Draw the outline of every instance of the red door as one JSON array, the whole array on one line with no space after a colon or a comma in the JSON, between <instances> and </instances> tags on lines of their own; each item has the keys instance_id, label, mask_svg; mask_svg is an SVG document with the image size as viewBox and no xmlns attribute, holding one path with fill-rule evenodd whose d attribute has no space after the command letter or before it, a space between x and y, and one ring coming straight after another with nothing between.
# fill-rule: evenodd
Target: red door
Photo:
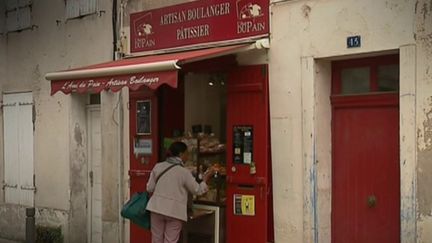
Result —
<instances>
[{"instance_id":1,"label":"red door","mask_svg":"<svg viewBox=\"0 0 432 243\"><path fill-rule=\"evenodd\" d=\"M365 94L347 95L332 95L332 151L333 155L332 184L332 243L389 243L400 242L400 184L399 161L399 107L397 92L370 93L376 87L380 87L378 78L379 74L372 70L380 70L372 67L369 81L371 88ZM357 74L356 82L360 82Z\"/></svg>"},{"instance_id":2,"label":"red door","mask_svg":"<svg viewBox=\"0 0 432 243\"><path fill-rule=\"evenodd\" d=\"M269 121L268 98L267 66L252 66L240 67L231 72L228 81L227 112L227 197L226 205L227 223L227 243L264 243L268 241L269 224L268 219L268 211L270 194L269 171L270 167L269 144Z\"/></svg>"},{"instance_id":3,"label":"red door","mask_svg":"<svg viewBox=\"0 0 432 243\"><path fill-rule=\"evenodd\" d=\"M145 191L147 182L151 171L158 159L159 150L158 131L158 114L157 110L158 106L157 101L157 97L153 91L145 90L139 91L131 91L129 99L130 119L130 169L129 173L130 179L130 194L132 195L136 192L141 191ZM131 238L130 243L151 243L151 235L150 231L141 228L132 223L131 222L130 236Z\"/></svg>"}]
</instances>

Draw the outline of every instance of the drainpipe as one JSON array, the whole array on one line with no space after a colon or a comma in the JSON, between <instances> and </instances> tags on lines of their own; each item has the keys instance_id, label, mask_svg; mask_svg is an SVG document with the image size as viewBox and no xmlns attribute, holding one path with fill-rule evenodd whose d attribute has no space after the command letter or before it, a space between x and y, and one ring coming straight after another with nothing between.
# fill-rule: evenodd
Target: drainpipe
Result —
<instances>
[{"instance_id":1,"label":"drainpipe","mask_svg":"<svg viewBox=\"0 0 432 243\"><path fill-rule=\"evenodd\" d=\"M113 43L113 60L117 59L116 58L117 48L118 30L117 32L118 27L118 23L117 18L118 17L117 12L117 0L113 0L112 11L112 25Z\"/></svg>"}]
</instances>

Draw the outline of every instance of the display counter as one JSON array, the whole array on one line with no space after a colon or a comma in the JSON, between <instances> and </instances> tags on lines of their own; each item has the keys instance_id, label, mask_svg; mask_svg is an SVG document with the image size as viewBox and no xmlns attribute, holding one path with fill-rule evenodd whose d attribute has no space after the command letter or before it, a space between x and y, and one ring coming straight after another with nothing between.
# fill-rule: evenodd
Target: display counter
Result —
<instances>
[{"instance_id":1,"label":"display counter","mask_svg":"<svg viewBox=\"0 0 432 243\"><path fill-rule=\"evenodd\" d=\"M223 227L225 219L224 207L206 205L200 204L194 204L192 212L188 218L188 222L184 225L182 234L182 238L180 242L185 243L223 243L224 236L225 232Z\"/></svg>"}]
</instances>

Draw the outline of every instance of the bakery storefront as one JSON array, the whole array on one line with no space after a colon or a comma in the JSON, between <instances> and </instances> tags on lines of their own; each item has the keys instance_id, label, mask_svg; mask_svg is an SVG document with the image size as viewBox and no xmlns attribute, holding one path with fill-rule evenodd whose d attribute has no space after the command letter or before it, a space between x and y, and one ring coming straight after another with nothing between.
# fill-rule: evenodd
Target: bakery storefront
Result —
<instances>
[{"instance_id":1,"label":"bakery storefront","mask_svg":"<svg viewBox=\"0 0 432 243\"><path fill-rule=\"evenodd\" d=\"M46 74L47 79L51 80L51 93L84 93L117 92L127 87L129 91L128 113L129 119L129 163L130 195L138 191L143 191L151 170L156 163L164 159L165 149L174 141L180 140L188 144L191 155L186 165L199 181L207 168L215 165L219 170L211 181L209 193L192 199L193 203L188 222L183 229L182 242L224 242L233 243L252 242L261 243L273 241L273 211L272 207L268 75L267 56L269 28L269 2L264 0L243 1L214 0L210 1L197 1L130 14L130 55L120 60L69 70ZM130 243L150 242L150 232L130 224Z\"/></svg>"}]
</instances>

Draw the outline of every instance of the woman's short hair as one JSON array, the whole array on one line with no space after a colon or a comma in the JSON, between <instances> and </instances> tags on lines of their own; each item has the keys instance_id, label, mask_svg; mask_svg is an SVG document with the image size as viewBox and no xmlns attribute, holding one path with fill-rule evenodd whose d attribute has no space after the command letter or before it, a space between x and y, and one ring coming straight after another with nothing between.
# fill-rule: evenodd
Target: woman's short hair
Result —
<instances>
[{"instance_id":1,"label":"woman's short hair","mask_svg":"<svg viewBox=\"0 0 432 243\"><path fill-rule=\"evenodd\" d=\"M187 150L187 145L185 143L178 141L173 143L172 143L169 148L167 152L167 157L176 157L183 153Z\"/></svg>"}]
</instances>

